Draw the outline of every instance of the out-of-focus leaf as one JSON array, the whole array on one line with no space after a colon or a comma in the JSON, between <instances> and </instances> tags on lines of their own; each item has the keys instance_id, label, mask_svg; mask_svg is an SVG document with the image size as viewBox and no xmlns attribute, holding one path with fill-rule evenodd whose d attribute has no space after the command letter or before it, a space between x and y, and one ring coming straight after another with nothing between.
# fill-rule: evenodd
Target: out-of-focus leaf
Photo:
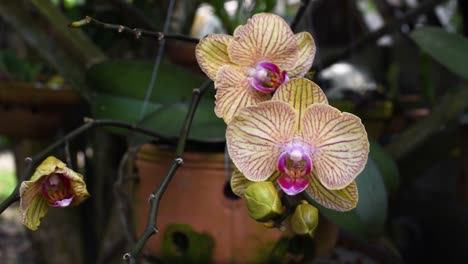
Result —
<instances>
[{"instance_id":1,"label":"out-of-focus leaf","mask_svg":"<svg viewBox=\"0 0 468 264\"><path fill-rule=\"evenodd\" d=\"M400 181L399 176L399 171L396 163L392 157L374 140L370 138L370 156L377 166L381 173L383 178L384 183L388 193L393 193L398 189Z\"/></svg>"},{"instance_id":2,"label":"out-of-focus leaf","mask_svg":"<svg viewBox=\"0 0 468 264\"><path fill-rule=\"evenodd\" d=\"M468 40L460 35L453 33L447 32L440 28L430 27L426 27L415 30L411 33L411 37L420 47L437 61L446 67L451 71L468 80L468 71L466 67L466 63L468 60Z\"/></svg>"},{"instance_id":3,"label":"out-of-focus leaf","mask_svg":"<svg viewBox=\"0 0 468 264\"><path fill-rule=\"evenodd\" d=\"M131 98L141 99L145 98L148 86L150 82L153 68L153 63L149 62L133 61L117 60L115 61L107 61L93 66L87 71L86 78L88 84L92 87L94 91ZM178 66L163 60L160 66L157 79L150 98L150 101L157 103L162 103L166 104L180 101L180 100L191 96L192 90L199 87L203 83L204 79L202 75L197 75ZM210 96L209 92L206 96Z\"/></svg>"},{"instance_id":4,"label":"out-of-focus leaf","mask_svg":"<svg viewBox=\"0 0 468 264\"><path fill-rule=\"evenodd\" d=\"M137 123L141 126L154 130L168 138L178 138L189 107L190 100L186 100L168 104L148 103L147 114L140 123L140 110L143 100L119 96L110 95L103 93L94 93L92 108L95 118L102 119L113 119L120 120L132 123ZM225 129L225 123L214 114L214 100L211 98L203 98L199 104L192 123L189 139L204 142L222 142L226 139L224 135ZM111 130L117 132L122 131L118 129Z\"/></svg>"},{"instance_id":5,"label":"out-of-focus leaf","mask_svg":"<svg viewBox=\"0 0 468 264\"><path fill-rule=\"evenodd\" d=\"M188 111L193 88L200 87L204 80L202 76L196 75L168 62L162 62L152 95L146 109L145 116L141 119L141 111L149 82L150 82L153 64L144 62L126 61L110 61L93 66L87 73L87 81L95 91L94 96L90 101L95 117L102 119L116 119L138 124L144 127L152 129L169 138L177 138ZM224 142L225 123L214 114L214 89L209 89L200 102L193 120L189 139L204 142Z\"/></svg>"},{"instance_id":6,"label":"out-of-focus leaf","mask_svg":"<svg viewBox=\"0 0 468 264\"><path fill-rule=\"evenodd\" d=\"M324 215L332 221L347 230L364 237L376 237L382 234L384 230L385 221L387 213L387 194L382 175L372 159L369 159L363 171L356 179L359 193L359 201L356 208L347 212L339 212L325 208L312 200L309 201L318 208L320 213Z\"/></svg>"}]
</instances>

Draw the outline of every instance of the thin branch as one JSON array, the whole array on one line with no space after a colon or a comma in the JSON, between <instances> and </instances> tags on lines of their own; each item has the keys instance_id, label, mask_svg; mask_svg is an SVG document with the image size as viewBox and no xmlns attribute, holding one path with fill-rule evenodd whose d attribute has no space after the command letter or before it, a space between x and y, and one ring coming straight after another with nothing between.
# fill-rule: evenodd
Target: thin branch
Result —
<instances>
[{"instance_id":1,"label":"thin branch","mask_svg":"<svg viewBox=\"0 0 468 264\"><path fill-rule=\"evenodd\" d=\"M155 31L137 28L131 28L126 26L115 24L106 23L93 18L87 15L84 19L70 23L68 27L77 28L90 24L93 24L101 27L107 29L115 30L119 33L128 33L135 36L138 40L142 36L155 38L161 41L162 39L171 40L176 40L195 43L199 43L199 39L183 35L177 34L166 34L162 32Z\"/></svg>"},{"instance_id":2,"label":"thin branch","mask_svg":"<svg viewBox=\"0 0 468 264\"><path fill-rule=\"evenodd\" d=\"M179 167L183 165L183 155L187 138L191 127L192 121L201 98L208 87L210 87L212 82L209 80L204 83L200 89L195 89L193 90L191 103L188 111L186 117L183 127L182 127L176 150L176 155L169 170L160 186L151 193L150 198L150 208L146 228L131 251L123 255L123 258L130 264L134 264L145 244L150 237L158 232L157 227L157 216L159 205L161 198Z\"/></svg>"},{"instance_id":3,"label":"thin branch","mask_svg":"<svg viewBox=\"0 0 468 264\"><path fill-rule=\"evenodd\" d=\"M129 186L126 183L128 171L127 165L129 160L133 158L138 150L135 148L131 148L125 153L120 162L118 172L118 176L116 181L115 181L113 190L114 192L114 198L117 205L117 209L122 227L124 231L127 243L133 244L136 240L136 235L134 231L133 224L130 215L131 209L131 200L124 188Z\"/></svg>"},{"instance_id":4,"label":"thin branch","mask_svg":"<svg viewBox=\"0 0 468 264\"><path fill-rule=\"evenodd\" d=\"M415 9L411 10L404 15L397 19L387 24L378 30L372 32L357 40L353 42L348 46L342 50L332 54L323 60L321 64L321 68L325 68L335 63L348 57L351 53L363 48L369 44L373 44L381 37L398 29L402 25L410 22L415 19L419 16L431 10L436 6L446 1L444 0L431 0L423 3Z\"/></svg>"},{"instance_id":5,"label":"thin branch","mask_svg":"<svg viewBox=\"0 0 468 264\"><path fill-rule=\"evenodd\" d=\"M290 26L293 32L296 28L298 24L302 18L305 12L306 11L309 4L310 0L302 0L301 3L301 5L298 10L295 16L290 25Z\"/></svg>"},{"instance_id":6,"label":"thin branch","mask_svg":"<svg viewBox=\"0 0 468 264\"><path fill-rule=\"evenodd\" d=\"M0 205L0 214L13 203L19 200L19 189L21 182L25 180L30 177L32 173L34 168L38 163L46 158L53 151L68 141L80 135L88 130L92 128L101 127L115 127L122 128L130 130L147 135L156 139L166 138L158 133L151 130L134 125L126 122L113 120L96 120L87 118L85 121L86 123L72 131L60 139L56 141L43 150L32 158L28 158L27 161L30 160L19 180L17 185L14 190L9 197L4 200Z\"/></svg>"},{"instance_id":7,"label":"thin branch","mask_svg":"<svg viewBox=\"0 0 468 264\"><path fill-rule=\"evenodd\" d=\"M154 87L154 85L158 76L159 68L164 51L166 42L164 38L159 39L160 43L155 59L154 65L152 70L151 79L146 90L146 94L143 103L140 114L140 120L144 118L144 114L146 113L146 109ZM175 0L170 0L165 20L162 34L167 34L170 24L172 16L175 3Z\"/></svg>"}]
</instances>

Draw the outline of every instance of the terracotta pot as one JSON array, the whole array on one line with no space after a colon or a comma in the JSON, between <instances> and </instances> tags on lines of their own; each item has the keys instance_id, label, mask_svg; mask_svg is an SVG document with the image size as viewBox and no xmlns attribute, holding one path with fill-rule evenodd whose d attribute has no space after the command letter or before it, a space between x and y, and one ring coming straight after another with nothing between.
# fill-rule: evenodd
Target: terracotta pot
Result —
<instances>
[{"instance_id":1,"label":"terracotta pot","mask_svg":"<svg viewBox=\"0 0 468 264\"><path fill-rule=\"evenodd\" d=\"M184 156L184 164L177 172L165 193L160 204L157 221L159 233L148 241L145 250L149 253L163 258L171 263L176 263L171 257L184 254L189 255L191 263L265 263L273 248L281 237L291 237L291 232L277 229L270 229L251 219L248 215L244 199L234 199L235 195L226 191L227 178L225 168L224 153L212 153L186 152ZM149 206L148 198L151 192L161 183L171 164L175 154L171 151L164 150L153 145L147 144L142 147L137 156L136 164L140 178L139 183L135 191L135 212L138 235L142 233L146 225ZM338 227L322 217L316 235L316 242L315 255L320 256L328 255L336 244L338 233ZM179 263L190 263L186 260Z\"/></svg>"},{"instance_id":2,"label":"terracotta pot","mask_svg":"<svg viewBox=\"0 0 468 264\"><path fill-rule=\"evenodd\" d=\"M177 172L165 193L160 204L157 222L159 234L148 241L146 249L153 254L166 257L177 250L170 247L198 247L206 253L212 245L212 260L216 263L243 263L257 261L266 253L270 251L277 240L285 234L277 229L267 229L260 223L256 222L249 217L246 209L244 199L234 199L230 196L225 196L224 189L227 181L223 153L206 153L186 152L184 156L184 164ZM140 181L136 194L136 213L138 234L142 232L146 223L149 208L148 197L155 187L159 185L167 172L174 156L172 152L162 150L152 145L144 145L138 154L136 163L140 177ZM198 239L189 237L192 233L203 241L198 245L175 245L179 243L186 244ZM163 239L166 245L163 253ZM172 232L173 237L167 235Z\"/></svg>"},{"instance_id":3,"label":"terracotta pot","mask_svg":"<svg viewBox=\"0 0 468 264\"><path fill-rule=\"evenodd\" d=\"M49 89L35 88L32 83L16 82L5 81L7 82L0 82L0 119L3 125L0 126L0 134L15 138L41 138L49 136L60 126L63 117L66 110L79 102L79 95L74 91L70 89L54 90Z\"/></svg>"}]
</instances>

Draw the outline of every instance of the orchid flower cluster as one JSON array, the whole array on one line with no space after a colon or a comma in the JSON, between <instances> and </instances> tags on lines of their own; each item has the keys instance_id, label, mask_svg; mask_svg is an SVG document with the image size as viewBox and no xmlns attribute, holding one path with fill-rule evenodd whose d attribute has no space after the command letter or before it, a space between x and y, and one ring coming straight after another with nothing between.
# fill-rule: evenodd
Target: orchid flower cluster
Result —
<instances>
[{"instance_id":1,"label":"orchid flower cluster","mask_svg":"<svg viewBox=\"0 0 468 264\"><path fill-rule=\"evenodd\" d=\"M254 15L245 25L240 26L234 31L233 36L222 34L211 34L202 39L196 49L196 56L201 69L215 82L216 96L215 114L227 123L226 137L228 153L236 168L232 176L231 185L234 192L245 196L251 216L260 221L266 220L264 214L256 217L249 205L249 198L259 196L254 189L248 190L255 183L268 181L274 183L273 188L280 190L285 194L293 196L303 192L325 207L339 211L348 211L356 207L358 199L358 192L355 179L363 169L368 159L369 145L366 130L358 117L349 113L344 113L329 105L326 96L319 86L307 79L303 78L310 68L314 59L316 49L312 36L306 32L294 34L286 22L278 15L262 13ZM281 213L280 207L271 205L276 213ZM274 194L270 200L277 200Z\"/></svg>"}]
</instances>

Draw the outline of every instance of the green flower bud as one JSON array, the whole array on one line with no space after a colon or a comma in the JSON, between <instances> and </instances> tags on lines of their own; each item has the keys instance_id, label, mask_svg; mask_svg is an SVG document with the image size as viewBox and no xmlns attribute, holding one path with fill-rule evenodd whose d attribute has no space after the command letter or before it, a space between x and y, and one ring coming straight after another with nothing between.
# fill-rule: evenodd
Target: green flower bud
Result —
<instances>
[{"instance_id":1,"label":"green flower bud","mask_svg":"<svg viewBox=\"0 0 468 264\"><path fill-rule=\"evenodd\" d=\"M304 235L308 235L313 238L316 227L317 227L318 223L318 209L311 205L306 201L302 200L300 204L296 207L295 211L290 220L293 231L297 234Z\"/></svg>"},{"instance_id":2,"label":"green flower bud","mask_svg":"<svg viewBox=\"0 0 468 264\"><path fill-rule=\"evenodd\" d=\"M262 182L255 182L248 186L244 194L244 196L247 202L247 207L249 215L254 219L261 222L265 222L274 218L282 214L283 210L280 198L278 193L273 183L269 181Z\"/></svg>"}]
</instances>

